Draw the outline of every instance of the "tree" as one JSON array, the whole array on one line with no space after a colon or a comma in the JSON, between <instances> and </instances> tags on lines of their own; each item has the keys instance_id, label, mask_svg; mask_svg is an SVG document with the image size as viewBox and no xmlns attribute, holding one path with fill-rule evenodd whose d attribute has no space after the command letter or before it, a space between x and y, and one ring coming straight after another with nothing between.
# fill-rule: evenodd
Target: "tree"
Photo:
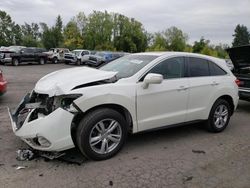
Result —
<instances>
[{"instance_id":1,"label":"tree","mask_svg":"<svg viewBox=\"0 0 250 188\"><path fill-rule=\"evenodd\" d=\"M113 23L111 15L106 12L108 11L102 12L98 11L94 11L93 13L88 16L88 21L86 24L84 35L85 37L85 42L84 46L87 48L92 49L97 49L104 50L113 46L112 43L111 39L113 26Z\"/></svg>"},{"instance_id":2,"label":"tree","mask_svg":"<svg viewBox=\"0 0 250 188\"><path fill-rule=\"evenodd\" d=\"M50 28L48 26L46 23L40 23L40 24L42 31L41 37L41 41L44 47L48 49L63 46L63 32L62 34L63 27L63 23L60 15L58 15L55 22L55 25Z\"/></svg>"},{"instance_id":3,"label":"tree","mask_svg":"<svg viewBox=\"0 0 250 188\"><path fill-rule=\"evenodd\" d=\"M54 46L59 47L62 45L63 41L63 33L62 35L63 28L63 24L62 19L60 15L58 15L56 19L56 22L54 27L52 27L52 31L54 38Z\"/></svg>"},{"instance_id":4,"label":"tree","mask_svg":"<svg viewBox=\"0 0 250 188\"><path fill-rule=\"evenodd\" d=\"M134 19L135 18L129 18L123 15L119 14L113 14L113 23L114 21L113 28L113 43L115 48L119 51L134 52L138 52L145 51L148 41L148 37L150 37L146 31L144 29L142 24Z\"/></svg>"},{"instance_id":5,"label":"tree","mask_svg":"<svg viewBox=\"0 0 250 188\"><path fill-rule=\"evenodd\" d=\"M12 31L12 30L14 26L15 25L10 16L11 15L8 15L5 11L1 11L0 9L0 46L8 46L12 44L13 43L13 39L14 37Z\"/></svg>"},{"instance_id":6,"label":"tree","mask_svg":"<svg viewBox=\"0 0 250 188\"><path fill-rule=\"evenodd\" d=\"M233 36L234 38L232 43L233 47L239 46L246 45L250 43L250 34L246 26L238 24L235 29L234 32Z\"/></svg>"},{"instance_id":7,"label":"tree","mask_svg":"<svg viewBox=\"0 0 250 188\"><path fill-rule=\"evenodd\" d=\"M70 20L64 29L64 43L65 47L67 47L72 50L73 49L82 48L83 44L83 40L82 39L81 34L77 26L77 24L74 20Z\"/></svg>"},{"instance_id":8,"label":"tree","mask_svg":"<svg viewBox=\"0 0 250 188\"><path fill-rule=\"evenodd\" d=\"M210 41L209 40L205 40L204 37L201 37L200 41L195 41L193 47L193 52L196 53L201 53L203 49L207 46L208 46L208 45Z\"/></svg>"},{"instance_id":9,"label":"tree","mask_svg":"<svg viewBox=\"0 0 250 188\"><path fill-rule=\"evenodd\" d=\"M32 24L25 23L25 24L21 26L22 34L23 35L22 40L22 45L30 47L32 46L33 47L37 47L39 44L40 33L39 29L39 25L36 23L30 23Z\"/></svg>"},{"instance_id":10,"label":"tree","mask_svg":"<svg viewBox=\"0 0 250 188\"><path fill-rule=\"evenodd\" d=\"M184 51L185 49L188 38L188 35L186 34L181 30L176 27L171 27L164 32L164 36L166 41L167 47L168 50L175 51Z\"/></svg>"},{"instance_id":11,"label":"tree","mask_svg":"<svg viewBox=\"0 0 250 188\"><path fill-rule=\"evenodd\" d=\"M153 51L166 51L167 49L167 44L165 39L163 35L161 34L163 33L157 32L159 33L155 33L153 37L153 43L149 49Z\"/></svg>"}]
</instances>

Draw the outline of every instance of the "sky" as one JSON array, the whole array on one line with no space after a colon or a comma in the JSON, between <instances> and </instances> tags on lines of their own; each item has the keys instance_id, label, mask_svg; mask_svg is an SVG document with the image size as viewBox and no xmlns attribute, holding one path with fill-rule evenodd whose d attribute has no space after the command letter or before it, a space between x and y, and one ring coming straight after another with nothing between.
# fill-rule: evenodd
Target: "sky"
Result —
<instances>
[{"instance_id":1,"label":"sky","mask_svg":"<svg viewBox=\"0 0 250 188\"><path fill-rule=\"evenodd\" d=\"M179 28L189 36L189 43L191 44L203 36L205 39L209 39L211 44L231 44L232 42L234 30L237 24L244 24L250 31L250 0L181 0L136 0L80 0L70 0L66 1L60 0L0 0L0 10L6 11L12 18L12 20L19 24L35 22L37 23L44 22L50 25L54 25L56 16L60 14L62 16L64 24L66 23L79 12L83 12L87 15L94 11L92 10L113 12L120 13L128 17L132 17L139 21L143 24L145 29L149 32L155 32L162 31L172 26L175 26Z\"/></svg>"}]
</instances>

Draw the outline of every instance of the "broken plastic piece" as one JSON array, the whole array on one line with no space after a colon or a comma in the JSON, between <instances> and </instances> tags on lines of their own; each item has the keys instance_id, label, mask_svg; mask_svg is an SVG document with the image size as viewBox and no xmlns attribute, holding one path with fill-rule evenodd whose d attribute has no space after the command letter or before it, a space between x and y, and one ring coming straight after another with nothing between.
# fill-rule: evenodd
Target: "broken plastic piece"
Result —
<instances>
[{"instance_id":1,"label":"broken plastic piece","mask_svg":"<svg viewBox=\"0 0 250 188\"><path fill-rule=\"evenodd\" d=\"M46 158L50 160L56 159L60 157L65 155L65 153L53 152L39 152L39 156Z\"/></svg>"},{"instance_id":2,"label":"broken plastic piece","mask_svg":"<svg viewBox=\"0 0 250 188\"><path fill-rule=\"evenodd\" d=\"M19 149L17 152L17 157L16 159L20 161L31 160L34 158L34 152L32 150L26 149Z\"/></svg>"},{"instance_id":3,"label":"broken plastic piece","mask_svg":"<svg viewBox=\"0 0 250 188\"><path fill-rule=\"evenodd\" d=\"M25 169L27 167L25 166L20 166L16 167L16 170Z\"/></svg>"}]
</instances>

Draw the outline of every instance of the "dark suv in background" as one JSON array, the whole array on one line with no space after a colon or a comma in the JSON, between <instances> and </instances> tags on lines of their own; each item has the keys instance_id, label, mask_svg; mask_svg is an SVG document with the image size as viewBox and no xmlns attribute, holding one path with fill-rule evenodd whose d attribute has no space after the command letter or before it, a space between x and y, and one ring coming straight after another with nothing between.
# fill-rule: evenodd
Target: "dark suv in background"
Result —
<instances>
[{"instance_id":1,"label":"dark suv in background","mask_svg":"<svg viewBox=\"0 0 250 188\"><path fill-rule=\"evenodd\" d=\"M12 65L17 66L21 63L24 62L37 62L42 65L45 64L48 58L48 55L45 53L43 53L47 51L46 50L42 48L28 47L29 48L24 48L20 50L20 51L16 53L12 53L10 56L12 59Z\"/></svg>"},{"instance_id":2,"label":"dark suv in background","mask_svg":"<svg viewBox=\"0 0 250 188\"><path fill-rule=\"evenodd\" d=\"M227 51L234 66L233 70L232 71L239 81L239 96L241 100L243 100L250 101L250 45L245 45L247 46L241 46L228 49L227 50Z\"/></svg>"},{"instance_id":3,"label":"dark suv in background","mask_svg":"<svg viewBox=\"0 0 250 188\"><path fill-rule=\"evenodd\" d=\"M96 67L98 67L107 63L109 63L109 62L119 58L125 55L128 55L128 53L122 52L115 52L103 51L99 51L101 52L97 52L93 55L89 55L89 58L85 64Z\"/></svg>"}]
</instances>

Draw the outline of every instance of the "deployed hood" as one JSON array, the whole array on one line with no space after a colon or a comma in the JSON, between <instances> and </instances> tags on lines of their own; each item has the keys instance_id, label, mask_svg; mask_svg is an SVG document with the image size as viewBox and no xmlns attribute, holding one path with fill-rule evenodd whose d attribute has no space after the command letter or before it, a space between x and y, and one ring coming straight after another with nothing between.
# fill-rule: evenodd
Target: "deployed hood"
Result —
<instances>
[{"instance_id":1,"label":"deployed hood","mask_svg":"<svg viewBox=\"0 0 250 188\"><path fill-rule=\"evenodd\" d=\"M47 94L50 96L68 94L72 89L85 84L95 82L112 78L116 75L116 72L104 71L96 69L84 67L79 67L81 68L73 68L65 69L54 72L51 73L45 76L38 81L34 89L37 93Z\"/></svg>"},{"instance_id":2,"label":"deployed hood","mask_svg":"<svg viewBox=\"0 0 250 188\"><path fill-rule=\"evenodd\" d=\"M250 45L245 45L247 46L243 46L227 49L227 51L233 63L235 68L238 69L244 68L246 67L250 67Z\"/></svg>"}]
</instances>

